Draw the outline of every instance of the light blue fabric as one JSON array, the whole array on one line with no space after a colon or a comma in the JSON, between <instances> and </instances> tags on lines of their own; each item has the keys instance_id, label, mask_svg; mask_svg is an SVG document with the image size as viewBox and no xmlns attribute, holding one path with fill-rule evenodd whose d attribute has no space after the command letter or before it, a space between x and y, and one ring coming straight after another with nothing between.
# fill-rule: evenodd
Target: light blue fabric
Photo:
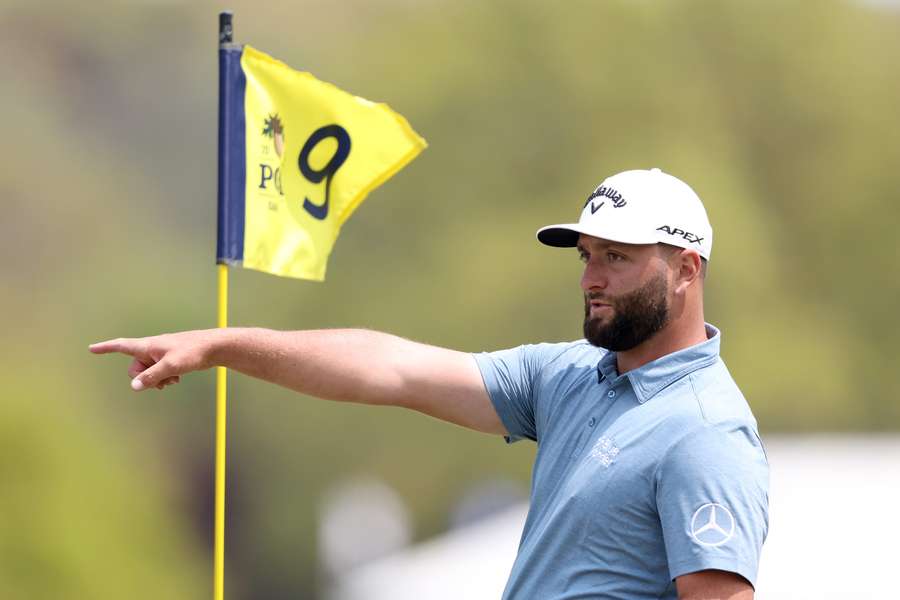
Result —
<instances>
[{"instance_id":1,"label":"light blue fabric","mask_svg":"<svg viewBox=\"0 0 900 600\"><path fill-rule=\"evenodd\" d=\"M617 371L615 354L592 346L584 340L568 343L528 345L498 352L475 354L488 393L509 434L507 440L532 439L538 444L532 479L531 502L517 556L503 598L516 600L611 599L677 599L674 578L708 568L735 572L754 584L762 545L768 529L768 465L755 420L745 400L719 356L720 333L707 324L707 341L661 358L620 376Z\"/></svg>"}]
</instances>

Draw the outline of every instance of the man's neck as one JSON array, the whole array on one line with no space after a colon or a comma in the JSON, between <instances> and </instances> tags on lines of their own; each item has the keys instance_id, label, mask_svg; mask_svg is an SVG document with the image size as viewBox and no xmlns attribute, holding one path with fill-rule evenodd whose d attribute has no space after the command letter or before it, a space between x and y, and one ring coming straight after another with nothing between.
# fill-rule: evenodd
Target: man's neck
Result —
<instances>
[{"instance_id":1,"label":"man's neck","mask_svg":"<svg viewBox=\"0 0 900 600\"><path fill-rule=\"evenodd\" d=\"M640 367L652 361L667 355L707 340L705 321L701 317L688 323L670 323L655 335L641 344L630 350L617 353L617 370L620 375Z\"/></svg>"}]
</instances>

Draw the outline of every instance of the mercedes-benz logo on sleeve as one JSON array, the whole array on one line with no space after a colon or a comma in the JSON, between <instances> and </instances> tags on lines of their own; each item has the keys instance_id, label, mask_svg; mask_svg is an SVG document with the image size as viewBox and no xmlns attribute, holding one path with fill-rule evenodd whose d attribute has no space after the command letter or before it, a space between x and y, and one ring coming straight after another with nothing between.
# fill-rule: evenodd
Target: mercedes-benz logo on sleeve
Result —
<instances>
[{"instance_id":1,"label":"mercedes-benz logo on sleeve","mask_svg":"<svg viewBox=\"0 0 900 600\"><path fill-rule=\"evenodd\" d=\"M733 537L735 530L735 521L731 512L723 505L716 503L707 503L698 508L693 515L691 522L691 537L701 545L714 547L724 544Z\"/></svg>"}]
</instances>

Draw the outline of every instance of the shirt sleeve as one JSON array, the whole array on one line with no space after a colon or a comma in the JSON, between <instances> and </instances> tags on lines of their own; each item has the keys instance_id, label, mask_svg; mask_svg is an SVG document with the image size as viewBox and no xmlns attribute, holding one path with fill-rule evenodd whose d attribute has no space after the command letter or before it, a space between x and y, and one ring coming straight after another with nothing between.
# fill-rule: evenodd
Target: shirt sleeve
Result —
<instances>
[{"instance_id":1,"label":"shirt sleeve","mask_svg":"<svg viewBox=\"0 0 900 600\"><path fill-rule=\"evenodd\" d=\"M761 549L768 530L768 466L764 451L755 430L745 425L708 425L685 436L668 449L657 472L657 505L662 527L671 578L707 569L716 569L736 573L755 586Z\"/></svg>"},{"instance_id":2,"label":"shirt sleeve","mask_svg":"<svg viewBox=\"0 0 900 600\"><path fill-rule=\"evenodd\" d=\"M473 355L480 370L488 394L496 411L508 433L506 437L507 443L523 439L537 440L537 431L535 415L535 381L541 369L546 351L543 344L525 345L510 349Z\"/></svg>"}]
</instances>

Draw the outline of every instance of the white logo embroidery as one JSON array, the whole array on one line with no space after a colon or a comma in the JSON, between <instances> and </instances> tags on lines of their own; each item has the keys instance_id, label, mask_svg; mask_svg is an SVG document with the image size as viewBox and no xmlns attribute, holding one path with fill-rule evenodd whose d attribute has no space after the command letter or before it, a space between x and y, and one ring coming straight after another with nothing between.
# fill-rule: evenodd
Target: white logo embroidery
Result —
<instances>
[{"instance_id":1,"label":"white logo embroidery","mask_svg":"<svg viewBox=\"0 0 900 600\"><path fill-rule=\"evenodd\" d=\"M589 458L597 459L604 467L608 468L614 461L620 450L615 444L613 440L608 437L604 436L597 440L589 454Z\"/></svg>"},{"instance_id":2,"label":"white logo embroidery","mask_svg":"<svg viewBox=\"0 0 900 600\"><path fill-rule=\"evenodd\" d=\"M704 546L716 547L724 544L733 537L735 530L735 521L731 512L723 505L716 503L707 503L698 508L691 519L691 535L696 542Z\"/></svg>"}]
</instances>

